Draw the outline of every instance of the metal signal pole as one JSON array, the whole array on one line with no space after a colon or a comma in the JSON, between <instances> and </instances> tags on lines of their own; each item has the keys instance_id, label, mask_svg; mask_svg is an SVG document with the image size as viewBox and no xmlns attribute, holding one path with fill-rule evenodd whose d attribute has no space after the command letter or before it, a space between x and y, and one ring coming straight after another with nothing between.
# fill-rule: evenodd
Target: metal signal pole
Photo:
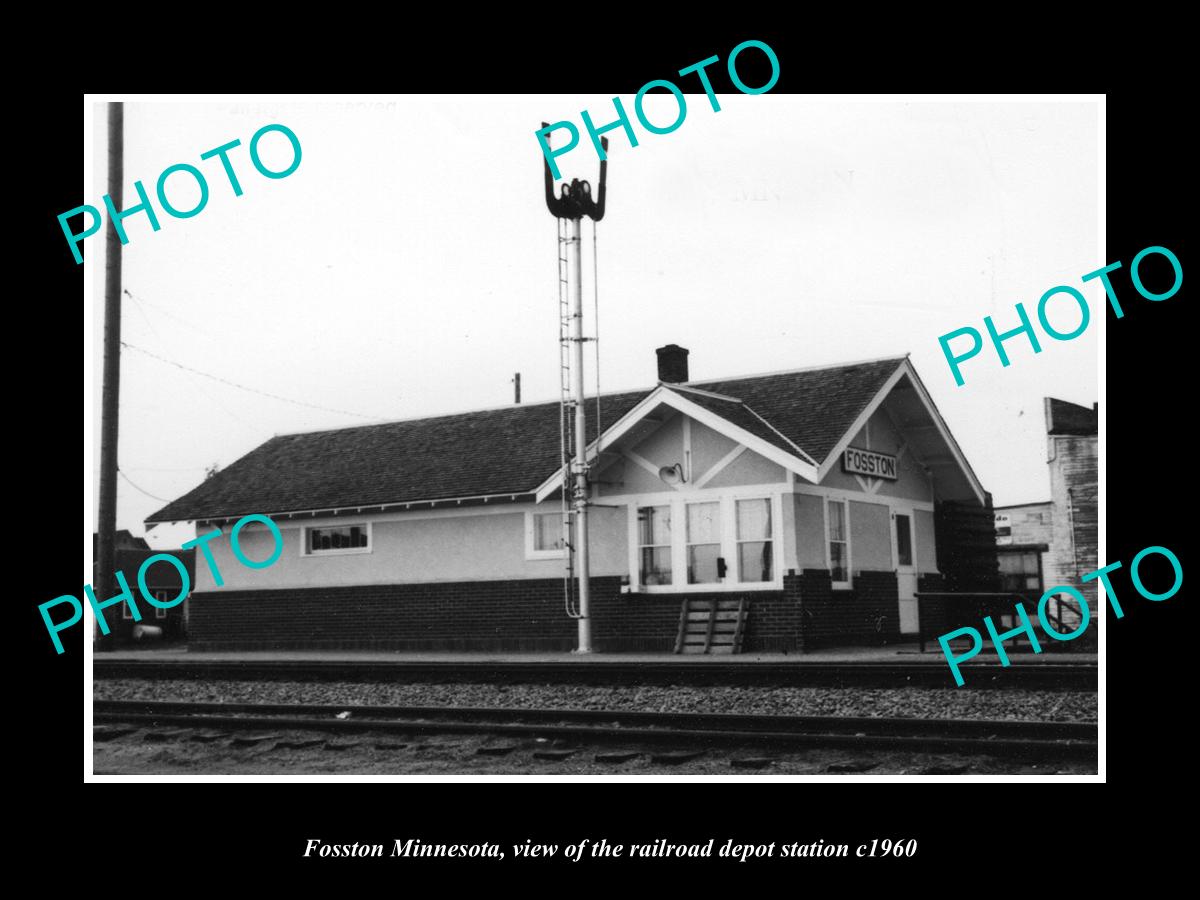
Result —
<instances>
[{"instance_id":1,"label":"metal signal pole","mask_svg":"<svg viewBox=\"0 0 1200 900\"><path fill-rule=\"evenodd\" d=\"M576 530L574 547L579 580L577 589L578 607L578 653L592 653L589 607L590 593L589 589L588 480L584 354L581 231L581 218L571 218L569 222L568 255L571 301L572 382L574 441L575 455L571 465L573 501ZM568 485L564 477L564 491Z\"/></svg>"},{"instance_id":2,"label":"metal signal pole","mask_svg":"<svg viewBox=\"0 0 1200 900\"><path fill-rule=\"evenodd\" d=\"M115 574L115 547L117 484L121 319L121 244L111 217L106 234L105 309L101 439L96 590L100 601L109 599L117 593ZM123 155L123 102L108 103L108 132L109 142L108 193L115 209L122 209ZM99 649L111 649L113 642L112 634L99 636Z\"/></svg>"},{"instance_id":3,"label":"metal signal pole","mask_svg":"<svg viewBox=\"0 0 1200 900\"><path fill-rule=\"evenodd\" d=\"M564 183L556 197L553 178L547 157L544 161L545 199L551 215L567 221L567 276L570 301L570 353L571 398L574 432L574 450L569 472L564 472L562 491L571 491L575 530L572 552L574 556L577 579L577 601L578 653L592 653L592 635L589 605L590 593L589 539L587 514L589 502L584 365L583 302L582 279L581 224L584 215L600 222L605 212L607 158L601 161L598 193L593 199L589 182L574 179L568 184ZM607 152L608 138L601 138L602 149ZM543 122L543 131L550 126Z\"/></svg>"}]
</instances>

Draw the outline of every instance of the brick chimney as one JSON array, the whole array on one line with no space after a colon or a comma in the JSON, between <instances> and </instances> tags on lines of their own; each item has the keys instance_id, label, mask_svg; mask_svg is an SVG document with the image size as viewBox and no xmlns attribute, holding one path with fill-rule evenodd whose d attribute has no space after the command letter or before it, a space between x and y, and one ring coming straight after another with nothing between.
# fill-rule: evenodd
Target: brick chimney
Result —
<instances>
[{"instance_id":1,"label":"brick chimney","mask_svg":"<svg viewBox=\"0 0 1200 900\"><path fill-rule=\"evenodd\" d=\"M688 381L688 350L675 344L670 344L656 349L658 361L658 381L668 383L679 383Z\"/></svg>"}]
</instances>

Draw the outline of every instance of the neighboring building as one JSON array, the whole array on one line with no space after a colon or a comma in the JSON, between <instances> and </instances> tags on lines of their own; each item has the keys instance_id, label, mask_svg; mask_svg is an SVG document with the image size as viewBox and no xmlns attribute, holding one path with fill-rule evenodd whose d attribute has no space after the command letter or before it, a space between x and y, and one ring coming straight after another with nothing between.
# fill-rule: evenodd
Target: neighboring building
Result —
<instances>
[{"instance_id":1,"label":"neighboring building","mask_svg":"<svg viewBox=\"0 0 1200 900\"><path fill-rule=\"evenodd\" d=\"M118 530L116 534L115 569L123 573L134 597L141 620L135 621L127 603L104 609L105 620L115 640L122 643L141 639L146 630L142 625L161 629L160 640L177 641L186 638L187 597L182 603L168 609L159 608L143 601L137 581L137 574L146 558L166 552L150 549L144 539L135 537L127 530ZM164 561L152 565L147 571L147 588L157 599L168 602L179 596L182 585L178 570ZM188 573L190 584L195 585L194 552L189 550L168 553L182 561ZM97 535L93 533L93 560L97 559ZM93 565L93 585L99 580ZM97 625L95 631L97 637L101 634Z\"/></svg>"},{"instance_id":2,"label":"neighboring building","mask_svg":"<svg viewBox=\"0 0 1200 900\"><path fill-rule=\"evenodd\" d=\"M1052 503L1045 502L999 507L995 509L996 539L1002 591L1022 595L1036 602L1044 590L1044 554L1049 551L1052 529Z\"/></svg>"},{"instance_id":3,"label":"neighboring building","mask_svg":"<svg viewBox=\"0 0 1200 900\"><path fill-rule=\"evenodd\" d=\"M998 550L1004 589L1027 595L1036 603L1044 591L1059 584L1076 588L1087 597L1092 614L1096 615L1096 582L1082 583L1082 576L1098 569L1098 405L1089 408L1052 398L1044 398L1051 497L1049 501L995 508L995 516ZM1063 603L1064 627L1068 629L1079 622L1071 603ZM1016 587L1023 580L1024 590Z\"/></svg>"},{"instance_id":4,"label":"neighboring building","mask_svg":"<svg viewBox=\"0 0 1200 900\"><path fill-rule=\"evenodd\" d=\"M688 351L672 344L659 350L659 384L651 389L601 396L602 441L595 445L595 417L589 415L593 645L600 651L673 649L683 598L744 597L751 606L743 649L789 651L825 644L888 642L917 631L916 589L995 588L996 561L990 496L984 491L907 357L725 380L688 382ZM225 537L210 544L225 584L219 587L202 561L190 607L189 641L195 649L321 648L566 650L575 644L575 624L564 611L559 403L544 403L273 438L147 519L148 523L192 521L199 535L251 513L268 514L283 531L283 555L268 568L254 570L236 562ZM250 524L239 534L242 551L253 560L269 557L273 540L265 527Z\"/></svg>"}]
</instances>

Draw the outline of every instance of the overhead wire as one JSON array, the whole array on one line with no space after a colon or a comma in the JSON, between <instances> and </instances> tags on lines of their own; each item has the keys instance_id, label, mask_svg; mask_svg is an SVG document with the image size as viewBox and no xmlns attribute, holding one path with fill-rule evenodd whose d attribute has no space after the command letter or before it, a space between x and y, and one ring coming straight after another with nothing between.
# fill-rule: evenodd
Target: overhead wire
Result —
<instances>
[{"instance_id":1,"label":"overhead wire","mask_svg":"<svg viewBox=\"0 0 1200 900\"><path fill-rule=\"evenodd\" d=\"M141 493L151 498L161 502L168 503L172 502L171 500L157 496L142 488L130 479L126 473L122 469L118 467L118 473L131 486Z\"/></svg>"},{"instance_id":2,"label":"overhead wire","mask_svg":"<svg viewBox=\"0 0 1200 900\"><path fill-rule=\"evenodd\" d=\"M362 414L300 401L250 387L185 365L161 356L138 346L122 341L120 346L138 352L151 358L184 371L205 377L222 384L282 402L325 412L329 412L361 419L371 422L386 421L380 418L367 416Z\"/></svg>"}]
</instances>

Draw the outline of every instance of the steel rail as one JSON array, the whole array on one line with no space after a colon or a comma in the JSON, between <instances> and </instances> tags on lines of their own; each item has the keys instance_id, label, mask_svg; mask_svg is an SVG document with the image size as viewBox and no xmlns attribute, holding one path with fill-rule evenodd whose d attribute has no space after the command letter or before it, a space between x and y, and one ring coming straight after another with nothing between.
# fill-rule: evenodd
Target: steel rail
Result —
<instances>
[{"instance_id":1,"label":"steel rail","mask_svg":"<svg viewBox=\"0 0 1200 900\"><path fill-rule=\"evenodd\" d=\"M93 722L235 730L291 729L354 732L490 734L518 737L552 737L578 740L668 743L712 746L732 744L785 747L840 747L854 749L901 749L919 752L968 752L1002 756L1021 755L1094 758L1097 750L1096 723L1013 720L973 720L926 718L750 715L605 710L218 703L94 700Z\"/></svg>"}]
</instances>

